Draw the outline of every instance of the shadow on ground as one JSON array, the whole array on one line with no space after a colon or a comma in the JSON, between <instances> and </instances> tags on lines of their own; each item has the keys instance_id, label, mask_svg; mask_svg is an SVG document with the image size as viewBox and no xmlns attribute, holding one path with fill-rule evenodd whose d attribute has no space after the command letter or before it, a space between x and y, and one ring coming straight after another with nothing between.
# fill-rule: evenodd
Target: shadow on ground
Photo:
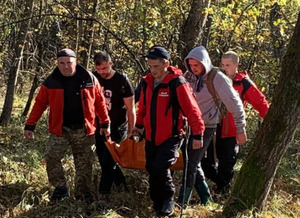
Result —
<instances>
[{"instance_id":1,"label":"shadow on ground","mask_svg":"<svg viewBox=\"0 0 300 218\"><path fill-rule=\"evenodd\" d=\"M0 186L0 217L4 217L6 216L10 217L14 215L11 214L13 209L21 202L24 191L28 188L28 185L24 183L20 182L17 183Z\"/></svg>"}]
</instances>

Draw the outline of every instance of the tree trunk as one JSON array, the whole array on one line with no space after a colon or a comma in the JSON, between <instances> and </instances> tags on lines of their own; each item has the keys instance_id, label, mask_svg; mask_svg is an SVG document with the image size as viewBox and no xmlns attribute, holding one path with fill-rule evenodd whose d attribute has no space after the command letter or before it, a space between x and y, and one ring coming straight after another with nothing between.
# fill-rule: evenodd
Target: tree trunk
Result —
<instances>
[{"instance_id":1,"label":"tree trunk","mask_svg":"<svg viewBox=\"0 0 300 218\"><path fill-rule=\"evenodd\" d=\"M280 5L277 3L275 3L272 7L270 14L270 24L271 30L270 32L273 43L273 54L275 58L277 58L281 59L283 56L285 47L284 46L284 42L282 39L282 35L280 30L280 26L275 26L274 23L278 19L280 18Z\"/></svg>"},{"instance_id":2,"label":"tree trunk","mask_svg":"<svg viewBox=\"0 0 300 218\"><path fill-rule=\"evenodd\" d=\"M95 29L95 22L90 20L88 24L86 24L85 28L87 28L83 37L84 39L83 43L82 43L85 48L86 46L86 53L85 58L83 61L84 66L88 69L89 68L91 53L92 55L92 50L93 46ZM93 2L93 6L90 12L92 14L93 18L98 10L98 4L99 6L98 0L97 0Z\"/></svg>"},{"instance_id":3,"label":"tree trunk","mask_svg":"<svg viewBox=\"0 0 300 218\"><path fill-rule=\"evenodd\" d=\"M6 93L5 100L2 113L0 119L0 125L5 125L10 122L12 112L14 95L15 93L15 88L19 70L23 54L23 50L26 37L27 30L30 25L31 20L29 20L27 25L21 25L20 27L19 34L16 39L16 42L14 48L10 48L15 52L12 58L13 58L13 64L9 72L9 76L7 84L7 88ZM25 8L25 10L23 16L24 17L30 17L32 13L33 7L33 0L26 1L24 8Z\"/></svg>"},{"instance_id":4,"label":"tree trunk","mask_svg":"<svg viewBox=\"0 0 300 218\"><path fill-rule=\"evenodd\" d=\"M225 206L223 212L225 216L233 216L244 210L254 208L258 210L262 210L264 206L280 161L289 144L293 139L297 127L300 121L300 100L299 96L300 78L300 12L293 36L288 47L287 52L283 59L282 69L278 85L276 88L272 104L259 132L254 141L254 144L249 153L242 167L240 174L236 180L229 200Z\"/></svg>"},{"instance_id":5,"label":"tree trunk","mask_svg":"<svg viewBox=\"0 0 300 218\"><path fill-rule=\"evenodd\" d=\"M204 31L202 39L202 44L201 42L202 46L203 46L207 48L208 46L209 39L210 35L210 32L212 24L213 18L212 14L209 14L207 17L207 18Z\"/></svg>"},{"instance_id":6,"label":"tree trunk","mask_svg":"<svg viewBox=\"0 0 300 218\"><path fill-rule=\"evenodd\" d=\"M198 45L204 27L206 23L207 15L204 11L204 9L210 6L210 0L193 0L191 4L191 8L187 19L181 29L177 49L178 53L181 57L181 60L178 61L178 65L180 69L185 70L185 68L182 61L187 55L191 49Z\"/></svg>"},{"instance_id":7,"label":"tree trunk","mask_svg":"<svg viewBox=\"0 0 300 218\"><path fill-rule=\"evenodd\" d=\"M48 44L51 43L51 40L44 40L44 38L52 38L53 41L58 42L60 41L57 38L46 35L48 34L47 26L45 25L46 21L45 17L40 16L38 19L32 21L32 28L41 30L35 35L35 39L36 45L34 49L34 54L35 58L34 59L38 62L35 62L33 72L37 72L34 77L32 83L26 104L22 114L22 116L26 117L27 116L31 106L32 101L34 97L34 94L39 85L39 78L43 78L44 76L48 74L43 74L45 66L46 58L48 52L45 48L49 47ZM41 14L43 10L43 0L40 0L39 5L39 15L42 15ZM53 32L54 30L55 32L55 28L51 28Z\"/></svg>"},{"instance_id":8,"label":"tree trunk","mask_svg":"<svg viewBox=\"0 0 300 218\"><path fill-rule=\"evenodd\" d=\"M35 91L38 87L39 83L38 76L37 73L34 77L33 81L29 94L28 99L26 105L22 114L22 116L27 116L28 113L31 105L31 103L33 99Z\"/></svg>"}]
</instances>

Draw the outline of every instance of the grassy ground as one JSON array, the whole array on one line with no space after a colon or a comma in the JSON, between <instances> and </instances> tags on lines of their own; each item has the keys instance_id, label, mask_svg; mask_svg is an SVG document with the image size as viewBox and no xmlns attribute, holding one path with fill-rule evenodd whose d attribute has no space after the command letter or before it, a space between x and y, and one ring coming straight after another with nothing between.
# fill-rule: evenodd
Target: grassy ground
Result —
<instances>
[{"instance_id":1,"label":"grassy ground","mask_svg":"<svg viewBox=\"0 0 300 218\"><path fill-rule=\"evenodd\" d=\"M129 192L114 190L112 194L105 196L99 196L98 201L90 205L86 205L82 202L76 201L71 197L57 204L53 205L49 203L49 197L54 189L48 184L44 161L43 162L44 146L47 136L47 129L45 117L39 122L35 134L35 139L30 141L23 139L23 127L24 119L14 115L11 125L5 127L0 127L0 217L114 217L156 217L151 208L151 205L148 189L147 173L143 171L124 169L129 188ZM284 157L277 173L265 210L256 215L252 215L252 211L246 211L237 217L300 217L300 164L299 133L291 147ZM195 192L191 201L192 205L183 211L183 217L221 217L223 203L225 199L219 199L219 201L214 203L210 203L205 207L198 205L199 201L198 197ZM74 169L72 161L72 156L68 155L64 160L64 164L72 197ZM99 179L100 168L95 160L94 171L95 188ZM174 175L174 180L178 191L182 172L176 171ZM247 149L243 149L241 154L241 158L236 168L238 172ZM180 217L180 210L177 206L173 217Z\"/></svg>"}]
</instances>

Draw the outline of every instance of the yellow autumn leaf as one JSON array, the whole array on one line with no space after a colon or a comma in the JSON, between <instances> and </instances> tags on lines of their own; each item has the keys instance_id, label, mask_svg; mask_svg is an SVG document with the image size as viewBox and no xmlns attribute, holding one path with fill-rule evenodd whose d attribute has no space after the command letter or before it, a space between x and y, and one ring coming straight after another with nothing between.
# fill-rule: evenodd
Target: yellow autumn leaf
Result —
<instances>
[{"instance_id":1,"label":"yellow autumn leaf","mask_svg":"<svg viewBox=\"0 0 300 218\"><path fill-rule=\"evenodd\" d=\"M7 163L8 159L7 157L3 156L2 158L5 164Z\"/></svg>"},{"instance_id":2,"label":"yellow autumn leaf","mask_svg":"<svg viewBox=\"0 0 300 218\"><path fill-rule=\"evenodd\" d=\"M206 8L205 11L206 14L212 14L213 12L213 8L209 7L211 8Z\"/></svg>"},{"instance_id":3,"label":"yellow autumn leaf","mask_svg":"<svg viewBox=\"0 0 300 218\"><path fill-rule=\"evenodd\" d=\"M292 178L293 181L299 184L300 184L300 179L296 178Z\"/></svg>"},{"instance_id":4,"label":"yellow autumn leaf","mask_svg":"<svg viewBox=\"0 0 300 218\"><path fill-rule=\"evenodd\" d=\"M280 5L286 5L286 0L280 0Z\"/></svg>"}]
</instances>

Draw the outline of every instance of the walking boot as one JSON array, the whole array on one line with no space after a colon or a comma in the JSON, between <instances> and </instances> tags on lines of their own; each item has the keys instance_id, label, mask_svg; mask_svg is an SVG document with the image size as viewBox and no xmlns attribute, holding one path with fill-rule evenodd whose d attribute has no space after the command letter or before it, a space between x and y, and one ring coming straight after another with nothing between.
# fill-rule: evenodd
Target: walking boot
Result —
<instances>
[{"instance_id":1,"label":"walking boot","mask_svg":"<svg viewBox=\"0 0 300 218\"><path fill-rule=\"evenodd\" d=\"M210 200L211 200L211 196L210 193L209 188L205 180L204 180L199 183L195 184L195 188L201 200L201 204L205 206L209 199Z\"/></svg>"},{"instance_id":2,"label":"walking boot","mask_svg":"<svg viewBox=\"0 0 300 218\"><path fill-rule=\"evenodd\" d=\"M172 200L165 200L163 203L162 208L159 213L158 215L165 216L171 216L173 214L174 210L174 201Z\"/></svg>"},{"instance_id":3,"label":"walking boot","mask_svg":"<svg viewBox=\"0 0 300 218\"><path fill-rule=\"evenodd\" d=\"M68 189L66 186L59 186L57 187L56 187L50 199L51 202L56 202L62 200L62 199L67 197L69 196Z\"/></svg>"},{"instance_id":4,"label":"walking boot","mask_svg":"<svg viewBox=\"0 0 300 218\"><path fill-rule=\"evenodd\" d=\"M178 199L178 204L182 206L184 208L189 205L189 202L191 198L192 194L192 192L193 188L189 187L186 187L185 190L185 194L184 191L184 187L182 186L181 185L179 194Z\"/></svg>"}]
</instances>

